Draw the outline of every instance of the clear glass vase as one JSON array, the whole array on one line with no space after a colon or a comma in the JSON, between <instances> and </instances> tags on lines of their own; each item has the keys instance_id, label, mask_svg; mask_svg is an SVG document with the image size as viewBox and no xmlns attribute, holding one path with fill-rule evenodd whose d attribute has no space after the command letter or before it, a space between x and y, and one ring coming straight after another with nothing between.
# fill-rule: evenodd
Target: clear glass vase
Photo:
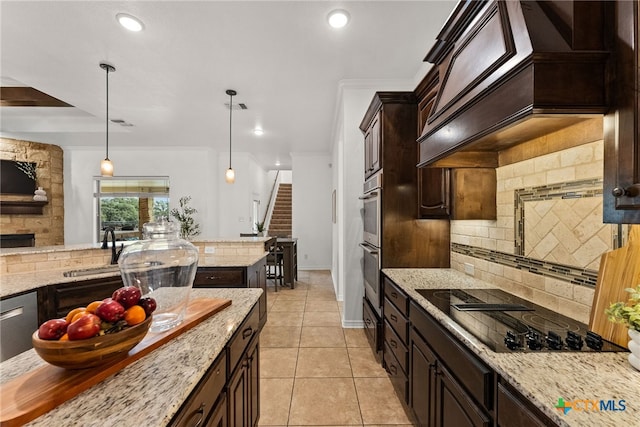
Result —
<instances>
[{"instance_id":1,"label":"clear glass vase","mask_svg":"<svg viewBox=\"0 0 640 427\"><path fill-rule=\"evenodd\" d=\"M125 247L119 259L121 275L126 286L135 286L141 289L142 296L155 299L157 307L153 314L152 324L150 328L150 332L161 332L172 328L178 325L183 321L188 303L190 293L196 272L198 259L198 250L193 244L179 237L180 224L162 220L158 222L145 223L143 227L143 239Z\"/></svg>"}]
</instances>

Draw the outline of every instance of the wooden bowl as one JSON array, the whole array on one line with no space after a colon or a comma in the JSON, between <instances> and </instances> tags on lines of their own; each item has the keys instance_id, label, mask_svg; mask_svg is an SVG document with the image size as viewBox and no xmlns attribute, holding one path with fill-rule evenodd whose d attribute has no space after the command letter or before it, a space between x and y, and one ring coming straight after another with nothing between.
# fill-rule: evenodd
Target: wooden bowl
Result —
<instances>
[{"instance_id":1,"label":"wooden bowl","mask_svg":"<svg viewBox=\"0 0 640 427\"><path fill-rule=\"evenodd\" d=\"M103 365L126 357L129 351L143 339L150 327L152 316L148 316L144 322L125 329L116 333L99 336L83 340L67 341L43 340L39 338L37 329L33 334L32 339L33 347L40 357L49 363L67 369L84 369Z\"/></svg>"}]
</instances>

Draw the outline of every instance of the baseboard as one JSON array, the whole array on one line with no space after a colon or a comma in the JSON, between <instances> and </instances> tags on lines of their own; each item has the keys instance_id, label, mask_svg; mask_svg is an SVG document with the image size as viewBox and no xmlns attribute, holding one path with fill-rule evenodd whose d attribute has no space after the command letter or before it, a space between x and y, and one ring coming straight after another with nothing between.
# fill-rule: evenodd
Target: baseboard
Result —
<instances>
[{"instance_id":1,"label":"baseboard","mask_svg":"<svg viewBox=\"0 0 640 427\"><path fill-rule=\"evenodd\" d=\"M331 269L331 267L330 266L324 267L326 266L308 267L302 266L298 266L298 271L330 271Z\"/></svg>"},{"instance_id":2,"label":"baseboard","mask_svg":"<svg viewBox=\"0 0 640 427\"><path fill-rule=\"evenodd\" d=\"M357 328L364 328L364 321L362 320L352 320L348 321L342 320L342 327L346 329Z\"/></svg>"}]
</instances>

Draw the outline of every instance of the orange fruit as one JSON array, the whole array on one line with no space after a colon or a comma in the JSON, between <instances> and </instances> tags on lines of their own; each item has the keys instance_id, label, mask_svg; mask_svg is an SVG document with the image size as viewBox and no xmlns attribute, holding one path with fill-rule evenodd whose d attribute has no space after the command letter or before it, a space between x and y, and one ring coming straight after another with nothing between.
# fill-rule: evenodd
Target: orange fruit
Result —
<instances>
[{"instance_id":1,"label":"orange fruit","mask_svg":"<svg viewBox=\"0 0 640 427\"><path fill-rule=\"evenodd\" d=\"M59 341L69 341L68 334L66 333L61 337L60 336Z\"/></svg>"},{"instance_id":2,"label":"orange fruit","mask_svg":"<svg viewBox=\"0 0 640 427\"><path fill-rule=\"evenodd\" d=\"M87 308L83 307L77 307L79 308L72 309L67 315L65 319L67 323L71 323L73 319L76 314L85 312Z\"/></svg>"},{"instance_id":3,"label":"orange fruit","mask_svg":"<svg viewBox=\"0 0 640 427\"><path fill-rule=\"evenodd\" d=\"M71 323L75 322L77 320L85 314L88 312L84 311L81 311L77 313L76 313L71 320L70 324Z\"/></svg>"},{"instance_id":4,"label":"orange fruit","mask_svg":"<svg viewBox=\"0 0 640 427\"><path fill-rule=\"evenodd\" d=\"M94 315L97 308L102 302L103 301L93 301L95 302L91 302L86 308L86 311Z\"/></svg>"},{"instance_id":5,"label":"orange fruit","mask_svg":"<svg viewBox=\"0 0 640 427\"><path fill-rule=\"evenodd\" d=\"M146 315L145 311L142 307L138 305L134 305L125 310L124 319L128 325L132 326L141 323L146 319Z\"/></svg>"}]
</instances>

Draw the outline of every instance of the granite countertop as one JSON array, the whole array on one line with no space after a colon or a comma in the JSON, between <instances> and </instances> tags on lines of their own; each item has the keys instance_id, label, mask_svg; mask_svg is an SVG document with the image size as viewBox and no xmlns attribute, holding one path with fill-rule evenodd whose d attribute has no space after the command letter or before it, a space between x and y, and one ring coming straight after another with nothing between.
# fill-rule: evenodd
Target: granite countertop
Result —
<instances>
[{"instance_id":1,"label":"granite countertop","mask_svg":"<svg viewBox=\"0 0 640 427\"><path fill-rule=\"evenodd\" d=\"M64 277L63 272L71 270L81 270L89 268L100 268L100 266L83 266L76 269L64 269L41 271L24 273L4 274L0 277L0 299L13 295L31 291L43 286L57 284L79 282L90 279L104 278L120 276L120 270L115 270L110 272L72 277ZM256 255L228 255L220 256L210 255L200 256L198 263L198 267L248 267L254 264L267 255L266 251L264 254Z\"/></svg>"},{"instance_id":2,"label":"granite countertop","mask_svg":"<svg viewBox=\"0 0 640 427\"><path fill-rule=\"evenodd\" d=\"M550 352L532 353L495 353L419 294L414 289L463 288L500 288L452 269L383 269L384 273L405 291L415 301L434 317L450 332L459 339L503 378L510 383L560 426L593 427L628 425L637 425L640 415L640 403L638 399L640 388L640 372L631 367L627 359L629 353L574 353L570 352L554 353ZM582 400L626 400L625 411L590 411L570 410L566 415L554 408L560 398L567 401Z\"/></svg>"},{"instance_id":3,"label":"granite countertop","mask_svg":"<svg viewBox=\"0 0 640 427\"><path fill-rule=\"evenodd\" d=\"M31 422L28 426L125 426L137 424L147 426L166 426L215 360L262 294L262 289L192 289L191 298L223 298L233 300L231 305L128 366L119 372ZM31 349L0 364L0 385L24 373L32 370L46 363Z\"/></svg>"}]
</instances>

